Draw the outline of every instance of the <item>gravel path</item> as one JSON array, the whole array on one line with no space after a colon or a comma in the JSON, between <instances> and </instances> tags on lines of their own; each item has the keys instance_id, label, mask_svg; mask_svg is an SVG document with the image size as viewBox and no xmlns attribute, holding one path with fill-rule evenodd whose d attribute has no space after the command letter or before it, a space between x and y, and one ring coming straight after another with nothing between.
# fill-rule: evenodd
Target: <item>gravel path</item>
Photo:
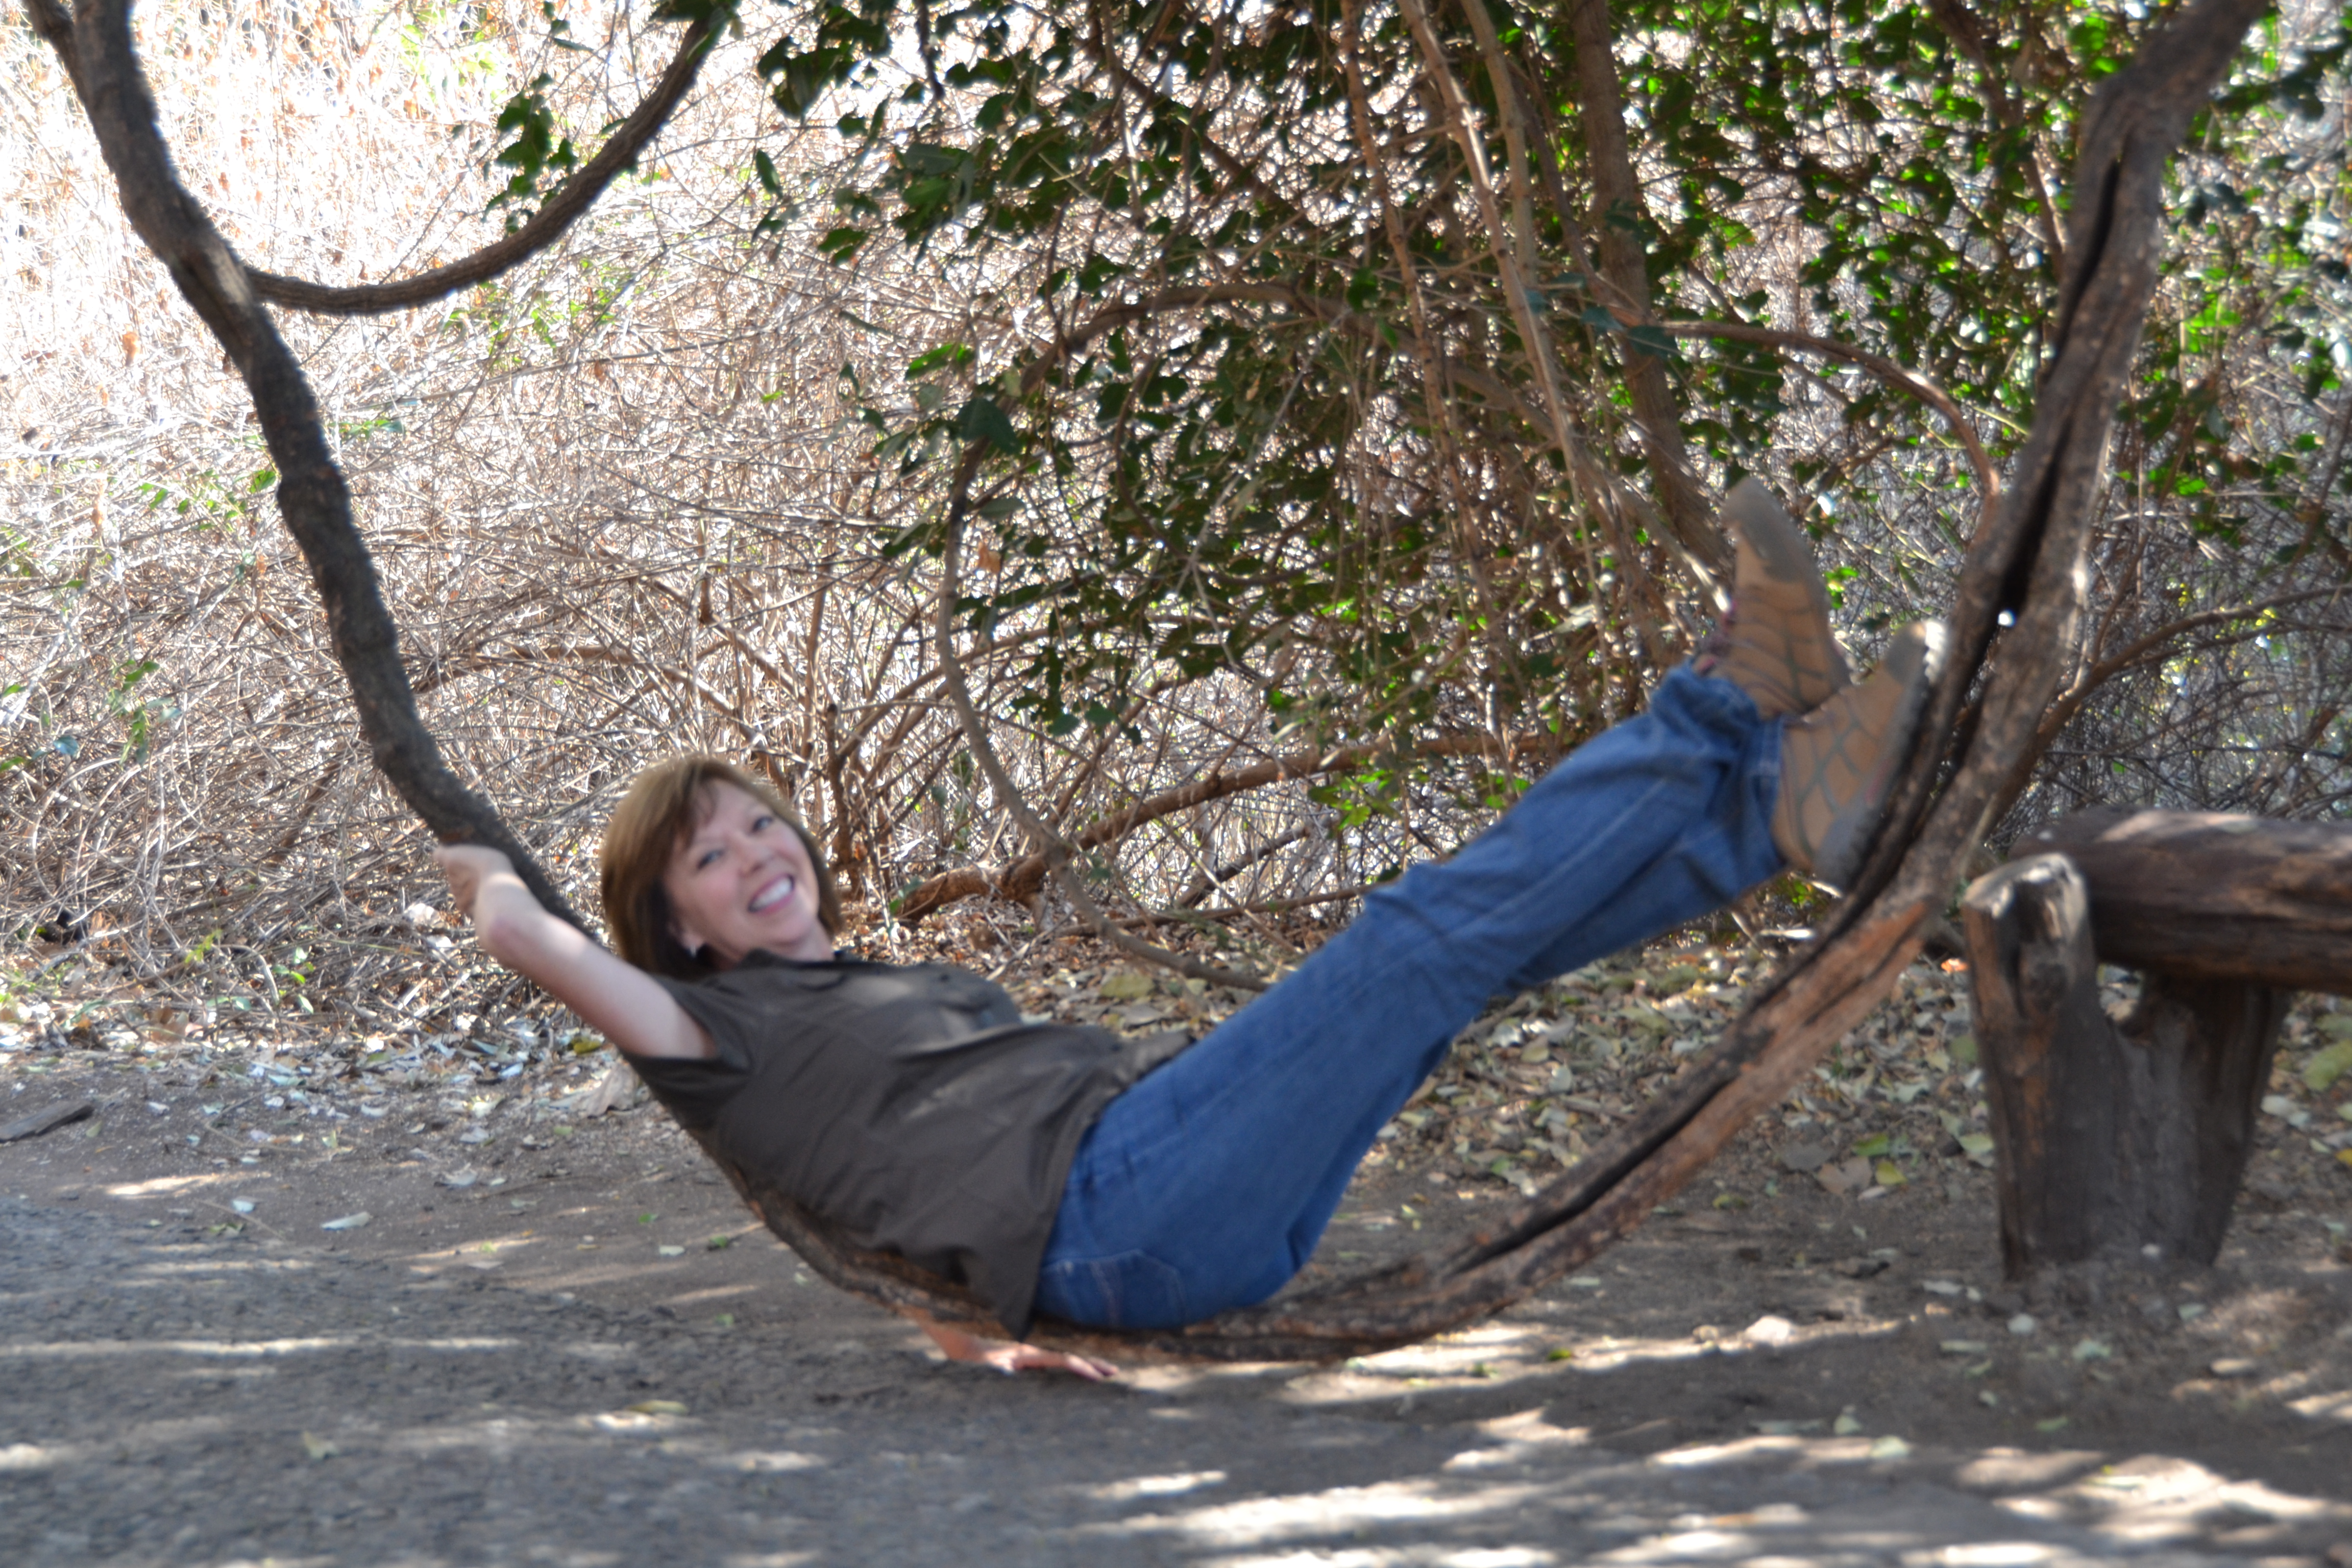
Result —
<instances>
[{"instance_id":1,"label":"gravel path","mask_svg":"<svg viewBox=\"0 0 2352 1568\"><path fill-rule=\"evenodd\" d=\"M1744 1436L1639 1456L1598 1446L1574 1420L1574 1378L1648 1374L1531 1372L1466 1392L1331 1369L1147 1370L1116 1386L997 1375L933 1363L902 1325L827 1291L783 1289L795 1310L731 1323L456 1269L425 1273L399 1260L177 1218L154 1223L0 1194L0 1561L16 1565L352 1565L708 1563L737 1568L827 1563L1547 1564L1725 1562L1927 1564L2251 1562L2352 1564L2352 1507L2158 1455L1938 1448L1872 1436Z\"/></svg>"}]
</instances>

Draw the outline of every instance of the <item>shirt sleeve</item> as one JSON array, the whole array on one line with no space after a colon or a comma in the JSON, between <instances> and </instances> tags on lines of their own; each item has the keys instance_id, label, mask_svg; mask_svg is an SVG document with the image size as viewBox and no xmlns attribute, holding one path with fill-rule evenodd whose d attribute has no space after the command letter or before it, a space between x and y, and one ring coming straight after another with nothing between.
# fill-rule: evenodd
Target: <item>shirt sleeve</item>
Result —
<instances>
[{"instance_id":1,"label":"shirt sleeve","mask_svg":"<svg viewBox=\"0 0 2352 1568\"><path fill-rule=\"evenodd\" d=\"M662 979L662 983L711 1037L718 1053L714 1059L703 1059L627 1056L630 1066L653 1094L689 1132L708 1131L724 1107L751 1078L751 1055L736 1024L723 1010L692 1005L701 999L685 984Z\"/></svg>"}]
</instances>

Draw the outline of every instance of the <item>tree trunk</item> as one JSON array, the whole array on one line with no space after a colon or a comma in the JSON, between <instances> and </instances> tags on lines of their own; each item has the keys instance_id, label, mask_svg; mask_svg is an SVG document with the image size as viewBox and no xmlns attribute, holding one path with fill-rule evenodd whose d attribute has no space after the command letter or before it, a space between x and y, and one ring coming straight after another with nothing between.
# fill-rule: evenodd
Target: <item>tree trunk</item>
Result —
<instances>
[{"instance_id":1,"label":"tree trunk","mask_svg":"<svg viewBox=\"0 0 2352 1568\"><path fill-rule=\"evenodd\" d=\"M1607 0L1576 0L1570 8L1578 103L1593 186L1595 237L1602 273L1646 321L1652 301L1643 231L1648 221L1646 203L1630 151L1613 48L1614 25ZM1693 472L1664 361L1629 343L1624 349L1624 372L1635 419L1653 459L1650 465L1662 509L1678 542L1705 565L1721 572L1731 563L1729 544L1713 522Z\"/></svg>"},{"instance_id":2,"label":"tree trunk","mask_svg":"<svg viewBox=\"0 0 2352 1568\"><path fill-rule=\"evenodd\" d=\"M2004 1268L2012 1279L2043 1268L2127 1252L2209 1265L2218 1254L2252 1143L2254 1116L2290 994L2254 983L2149 972L2137 1009L2118 1026L2101 1001L2092 922L2093 886L2067 857L2045 853L2014 862L1978 880L1962 900L1977 1019L1997 1150L1997 1178Z\"/></svg>"}]
</instances>

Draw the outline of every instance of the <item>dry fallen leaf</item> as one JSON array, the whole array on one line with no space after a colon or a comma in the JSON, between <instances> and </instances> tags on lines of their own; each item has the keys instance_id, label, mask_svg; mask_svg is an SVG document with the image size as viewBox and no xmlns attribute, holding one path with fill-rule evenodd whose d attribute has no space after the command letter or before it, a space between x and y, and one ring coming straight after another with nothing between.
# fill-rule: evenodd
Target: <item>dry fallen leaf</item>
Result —
<instances>
[{"instance_id":1,"label":"dry fallen leaf","mask_svg":"<svg viewBox=\"0 0 2352 1568\"><path fill-rule=\"evenodd\" d=\"M1152 980L1145 974L1132 971L1120 971L1106 978L1098 988L1098 994L1108 1001L1134 1002L1151 995L1154 988Z\"/></svg>"}]
</instances>

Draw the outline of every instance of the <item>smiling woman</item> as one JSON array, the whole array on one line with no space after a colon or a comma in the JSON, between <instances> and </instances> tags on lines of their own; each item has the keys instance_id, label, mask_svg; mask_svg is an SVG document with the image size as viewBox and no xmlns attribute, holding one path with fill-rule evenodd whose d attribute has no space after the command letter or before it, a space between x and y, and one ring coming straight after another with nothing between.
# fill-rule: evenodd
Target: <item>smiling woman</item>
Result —
<instances>
[{"instance_id":1,"label":"smiling woman","mask_svg":"<svg viewBox=\"0 0 2352 1568\"><path fill-rule=\"evenodd\" d=\"M718 758L688 756L641 773L615 810L604 837L601 895L616 949L627 961L651 972L692 980L731 967L755 948L809 961L831 957L831 936L843 925L837 890L807 831L764 784Z\"/></svg>"},{"instance_id":2,"label":"smiling woman","mask_svg":"<svg viewBox=\"0 0 2352 1568\"><path fill-rule=\"evenodd\" d=\"M1750 483L1731 496L1724 519L1739 535L1735 612L1691 664L1668 675L1646 712L1581 746L1477 839L1370 892L1360 918L1254 1003L1197 1042L1176 1034L1128 1042L1099 1029L1028 1019L999 985L949 964L887 965L832 949L839 906L807 835L762 784L716 759L689 757L656 766L631 786L605 837L603 891L618 957L542 909L494 851L453 846L440 858L491 955L548 988L612 1039L669 1110L720 1163L772 1186L855 1239L971 1289L1017 1342L1040 1313L1091 1328L1174 1328L1267 1299L1305 1266L1366 1150L1493 993L1527 987L1707 911L1788 865L1842 882L1865 852L1932 682L1941 639L1929 623L1905 628L1875 677L1854 687L1826 622L1826 595L1801 531ZM1019 1344L992 1345L925 1321L950 1357L1108 1376L1106 1363Z\"/></svg>"}]
</instances>

